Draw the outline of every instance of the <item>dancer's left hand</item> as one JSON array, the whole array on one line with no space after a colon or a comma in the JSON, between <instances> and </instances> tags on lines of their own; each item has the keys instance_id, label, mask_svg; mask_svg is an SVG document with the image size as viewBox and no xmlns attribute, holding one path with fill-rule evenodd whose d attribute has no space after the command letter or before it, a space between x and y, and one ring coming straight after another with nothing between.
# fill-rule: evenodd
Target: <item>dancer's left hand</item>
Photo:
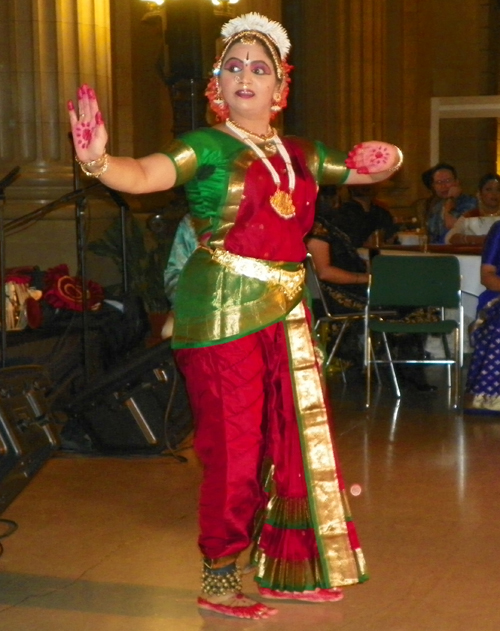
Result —
<instances>
[{"instance_id":1,"label":"dancer's left hand","mask_svg":"<svg viewBox=\"0 0 500 631\"><path fill-rule=\"evenodd\" d=\"M402 154L398 147L389 143L378 141L367 141L357 145L350 151L346 160L346 166L350 169L356 170L360 174L370 174L381 173L387 171L395 171L401 166L403 158Z\"/></svg>"}]
</instances>

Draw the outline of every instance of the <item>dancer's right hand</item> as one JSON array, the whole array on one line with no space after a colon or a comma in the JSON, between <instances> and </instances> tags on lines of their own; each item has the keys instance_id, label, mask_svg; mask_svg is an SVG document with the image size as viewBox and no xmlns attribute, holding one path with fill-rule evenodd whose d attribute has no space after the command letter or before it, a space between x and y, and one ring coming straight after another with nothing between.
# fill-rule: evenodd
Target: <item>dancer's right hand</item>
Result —
<instances>
[{"instance_id":1,"label":"dancer's right hand","mask_svg":"<svg viewBox=\"0 0 500 631\"><path fill-rule=\"evenodd\" d=\"M78 90L78 114L73 103L70 99L67 104L73 140L77 157L80 161L85 163L97 160L102 157L105 152L108 136L94 90L84 83Z\"/></svg>"}]
</instances>

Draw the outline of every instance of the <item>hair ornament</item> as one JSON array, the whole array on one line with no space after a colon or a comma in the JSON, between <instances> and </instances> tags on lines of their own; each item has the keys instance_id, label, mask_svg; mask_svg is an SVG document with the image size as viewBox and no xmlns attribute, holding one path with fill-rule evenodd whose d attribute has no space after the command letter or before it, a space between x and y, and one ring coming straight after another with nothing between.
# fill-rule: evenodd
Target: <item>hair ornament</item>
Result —
<instances>
[{"instance_id":1,"label":"hair ornament","mask_svg":"<svg viewBox=\"0 0 500 631\"><path fill-rule=\"evenodd\" d=\"M291 48L291 44L285 29L279 22L271 20L255 11L250 13L236 17L224 24L221 30L221 34L224 40L228 40L242 32L253 31L261 33L273 41L279 51L282 61L286 58Z\"/></svg>"}]
</instances>

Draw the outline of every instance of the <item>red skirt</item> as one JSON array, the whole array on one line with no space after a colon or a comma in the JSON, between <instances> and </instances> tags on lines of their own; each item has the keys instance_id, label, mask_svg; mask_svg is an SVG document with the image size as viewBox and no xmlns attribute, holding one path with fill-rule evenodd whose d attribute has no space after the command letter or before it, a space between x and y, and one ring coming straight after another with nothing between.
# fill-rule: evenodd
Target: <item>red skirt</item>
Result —
<instances>
[{"instance_id":1,"label":"red skirt","mask_svg":"<svg viewBox=\"0 0 500 631\"><path fill-rule=\"evenodd\" d=\"M338 509L336 514L342 515L342 553L355 557L356 575L345 578L342 566L333 578L325 560L321 520L316 514L318 507L312 499L314 492L314 473L306 437L298 417L309 412L298 412L297 400L300 396L294 384L294 369L291 361L290 330L281 322L234 341L201 348L176 350L176 358L185 377L195 420L194 448L203 466L199 511L200 531L199 546L203 555L212 559L236 555L254 543L254 558L258 568L256 581L262 586L277 590L298 591L352 584L365 578L356 534L350 518L339 468L333 455ZM308 337L311 341L308 317L301 308ZM331 442L331 427L325 430ZM313 370L320 371L315 358ZM321 397L322 404L326 407L326 397Z\"/></svg>"}]
</instances>

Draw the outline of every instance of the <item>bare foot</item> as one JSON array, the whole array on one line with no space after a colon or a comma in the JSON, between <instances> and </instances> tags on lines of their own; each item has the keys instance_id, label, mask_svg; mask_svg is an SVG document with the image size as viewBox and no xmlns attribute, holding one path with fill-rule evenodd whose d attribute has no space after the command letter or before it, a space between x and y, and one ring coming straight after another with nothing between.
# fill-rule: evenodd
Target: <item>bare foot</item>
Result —
<instances>
[{"instance_id":1,"label":"bare foot","mask_svg":"<svg viewBox=\"0 0 500 631\"><path fill-rule=\"evenodd\" d=\"M300 592L280 591L259 587L259 592L263 597L271 599L293 600L307 602L333 602L341 600L343 597L342 589L336 588L325 589L319 588L312 590Z\"/></svg>"},{"instance_id":2,"label":"bare foot","mask_svg":"<svg viewBox=\"0 0 500 631\"><path fill-rule=\"evenodd\" d=\"M232 593L219 596L199 596L198 603L199 608L211 611L228 616L247 619L265 619L277 613L277 610L268 606L253 600L240 593Z\"/></svg>"}]
</instances>

